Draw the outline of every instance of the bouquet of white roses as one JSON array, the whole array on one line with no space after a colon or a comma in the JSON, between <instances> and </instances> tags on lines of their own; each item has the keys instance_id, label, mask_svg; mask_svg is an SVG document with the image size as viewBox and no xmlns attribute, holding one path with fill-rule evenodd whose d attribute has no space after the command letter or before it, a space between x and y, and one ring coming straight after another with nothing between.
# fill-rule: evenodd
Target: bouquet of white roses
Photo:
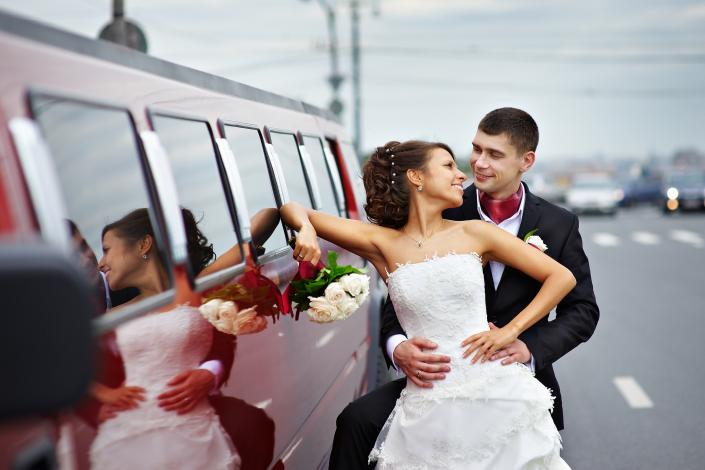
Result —
<instances>
[{"instance_id":1,"label":"bouquet of white roses","mask_svg":"<svg viewBox=\"0 0 705 470\"><path fill-rule=\"evenodd\" d=\"M347 318L359 308L369 294L369 277L361 270L348 265L342 266L337 266L337 253L331 250L328 254L328 265L320 270L315 278L304 280L292 281L292 287L294 292L291 300L296 303L298 311L306 310L310 320L319 323L326 323Z\"/></svg>"}]
</instances>

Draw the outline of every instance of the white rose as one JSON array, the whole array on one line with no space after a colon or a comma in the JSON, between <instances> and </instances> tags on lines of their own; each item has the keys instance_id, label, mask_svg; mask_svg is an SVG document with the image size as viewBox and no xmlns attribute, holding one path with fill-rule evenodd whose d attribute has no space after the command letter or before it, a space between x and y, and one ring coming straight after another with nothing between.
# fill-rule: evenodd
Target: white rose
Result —
<instances>
[{"instance_id":1,"label":"white rose","mask_svg":"<svg viewBox=\"0 0 705 470\"><path fill-rule=\"evenodd\" d=\"M325 298L330 302L334 304L338 304L343 298L347 297L345 290L342 285L338 282L333 282L326 287L325 292Z\"/></svg>"},{"instance_id":2,"label":"white rose","mask_svg":"<svg viewBox=\"0 0 705 470\"><path fill-rule=\"evenodd\" d=\"M338 281L342 286L345 290L353 296L357 296L361 294L365 289L365 288L369 289L369 278L365 275L353 273L348 275L342 276Z\"/></svg>"},{"instance_id":3,"label":"white rose","mask_svg":"<svg viewBox=\"0 0 705 470\"><path fill-rule=\"evenodd\" d=\"M548 247L547 246L539 236L533 235L535 236L530 236L525 242L535 247L541 251L544 252L546 251Z\"/></svg>"},{"instance_id":4,"label":"white rose","mask_svg":"<svg viewBox=\"0 0 705 470\"><path fill-rule=\"evenodd\" d=\"M358 309L358 304L355 299L350 297L347 297L337 304L337 307L340 313L339 319L343 319L348 317Z\"/></svg>"},{"instance_id":5,"label":"white rose","mask_svg":"<svg viewBox=\"0 0 705 470\"><path fill-rule=\"evenodd\" d=\"M206 320L210 321L215 320L219 317L218 313L221 305L223 301L219 299L213 299L199 307L199 310Z\"/></svg>"},{"instance_id":6,"label":"white rose","mask_svg":"<svg viewBox=\"0 0 705 470\"><path fill-rule=\"evenodd\" d=\"M309 297L310 301L310 305L307 314L312 321L320 323L324 323L331 322L338 319L339 313L338 309L335 304L332 303L324 297Z\"/></svg>"},{"instance_id":7,"label":"white rose","mask_svg":"<svg viewBox=\"0 0 705 470\"><path fill-rule=\"evenodd\" d=\"M218 318L211 321L214 327L220 331L226 333L234 334L237 324L237 315L238 311L236 305L231 301L225 301L220 304L218 311Z\"/></svg>"},{"instance_id":8,"label":"white rose","mask_svg":"<svg viewBox=\"0 0 705 470\"><path fill-rule=\"evenodd\" d=\"M355 300L358 306L362 305L368 296L369 292L369 288L365 291L364 291L359 295L355 297Z\"/></svg>"}]
</instances>

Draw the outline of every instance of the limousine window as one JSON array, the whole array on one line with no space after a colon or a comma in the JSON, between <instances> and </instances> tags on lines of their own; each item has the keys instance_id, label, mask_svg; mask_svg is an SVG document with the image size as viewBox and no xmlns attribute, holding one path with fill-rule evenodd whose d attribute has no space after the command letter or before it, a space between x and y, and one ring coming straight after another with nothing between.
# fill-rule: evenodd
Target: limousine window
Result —
<instances>
[{"instance_id":1,"label":"limousine window","mask_svg":"<svg viewBox=\"0 0 705 470\"><path fill-rule=\"evenodd\" d=\"M348 169L354 194L359 206L362 206L362 202L366 200L366 193L362 177L362 173L359 159L352 145L348 142L341 142L340 147ZM365 214L360 214L363 219L366 217Z\"/></svg>"},{"instance_id":2,"label":"limousine window","mask_svg":"<svg viewBox=\"0 0 705 470\"><path fill-rule=\"evenodd\" d=\"M256 129L230 125L223 125L224 133L233 153L240 173L248 211L254 221L259 212L277 210L277 203L274 195L272 182L264 150L263 142L260 132ZM284 230L280 225L260 246L260 254L273 252L286 247L286 242Z\"/></svg>"},{"instance_id":3,"label":"limousine window","mask_svg":"<svg viewBox=\"0 0 705 470\"><path fill-rule=\"evenodd\" d=\"M277 132L271 132L272 143L280 160L286 182L287 187L291 200L312 208L312 204L300 155L296 138L293 134Z\"/></svg>"},{"instance_id":4,"label":"limousine window","mask_svg":"<svg viewBox=\"0 0 705 470\"><path fill-rule=\"evenodd\" d=\"M152 122L156 132L167 153L175 180L179 203L183 207L189 209L193 214L201 231L212 245L217 257L221 255L238 243L237 237L220 174L210 128L206 122L153 114Z\"/></svg>"},{"instance_id":5,"label":"limousine window","mask_svg":"<svg viewBox=\"0 0 705 470\"><path fill-rule=\"evenodd\" d=\"M156 217L149 197L136 135L132 120L126 110L102 106L42 95L32 95L31 108L46 141L55 166L67 213L67 227L87 268L97 275L97 262L103 255L102 229L137 209L148 215L154 228ZM165 249L157 229L156 238L157 249L164 260ZM168 279L168 288L172 287L172 280Z\"/></svg>"},{"instance_id":6,"label":"limousine window","mask_svg":"<svg viewBox=\"0 0 705 470\"><path fill-rule=\"evenodd\" d=\"M325 157L323 145L319 138L308 136L304 136L303 140L306 148L311 157L313 167L318 184L321 200L321 210L334 215L339 215L336 197L332 179L332 174L334 174L328 166Z\"/></svg>"}]
</instances>

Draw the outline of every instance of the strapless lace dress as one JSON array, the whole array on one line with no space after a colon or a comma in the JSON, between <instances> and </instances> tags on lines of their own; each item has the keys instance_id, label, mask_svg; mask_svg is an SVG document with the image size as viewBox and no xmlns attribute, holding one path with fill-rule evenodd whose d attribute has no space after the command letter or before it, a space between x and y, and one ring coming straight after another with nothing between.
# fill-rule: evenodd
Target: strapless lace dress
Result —
<instances>
[{"instance_id":1,"label":"strapless lace dress","mask_svg":"<svg viewBox=\"0 0 705 470\"><path fill-rule=\"evenodd\" d=\"M434 469L485 469L489 470L540 469L562 470L569 468L559 455L561 447L560 436L550 416L553 400L550 391L534 378L529 368L521 364L501 365L500 361L471 364L470 359L463 359L460 343L472 334L488 330L484 293L484 277L480 258L475 254L451 254L418 263L400 265L388 278L388 289L401 325L409 336L424 336L439 344L435 352L451 356L451 370L443 381L436 381L431 389L419 388L409 380L389 418L384 426L370 455L370 461L377 461L377 469L429 470Z\"/></svg>"},{"instance_id":2,"label":"strapless lace dress","mask_svg":"<svg viewBox=\"0 0 705 470\"><path fill-rule=\"evenodd\" d=\"M240 459L210 404L205 400L188 413L181 415L163 409L158 406L156 397L165 391L167 382L176 375L184 371L197 368L210 349L213 332L210 325L194 307L180 306L169 312L147 314L118 328L116 334L126 371L126 384L144 387L146 400L140 403L138 408L122 412L102 424L91 447L91 468L103 470L173 469L240 469Z\"/></svg>"}]
</instances>

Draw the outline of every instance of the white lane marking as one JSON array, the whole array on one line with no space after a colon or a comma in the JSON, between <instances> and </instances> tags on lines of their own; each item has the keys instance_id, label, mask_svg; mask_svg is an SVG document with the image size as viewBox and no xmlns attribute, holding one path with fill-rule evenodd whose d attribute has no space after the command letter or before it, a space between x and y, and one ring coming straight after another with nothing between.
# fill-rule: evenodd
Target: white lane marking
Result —
<instances>
[{"instance_id":1,"label":"white lane marking","mask_svg":"<svg viewBox=\"0 0 705 470\"><path fill-rule=\"evenodd\" d=\"M692 245L696 247L701 247L705 246L705 241L698 233L686 230L671 230L670 235L671 239L680 242Z\"/></svg>"},{"instance_id":2,"label":"white lane marking","mask_svg":"<svg viewBox=\"0 0 705 470\"><path fill-rule=\"evenodd\" d=\"M634 242L646 245L656 245L661 242L661 238L656 234L649 232L641 231L633 232L631 237Z\"/></svg>"},{"instance_id":3,"label":"white lane marking","mask_svg":"<svg viewBox=\"0 0 705 470\"><path fill-rule=\"evenodd\" d=\"M634 378L630 376L618 376L613 379L613 382L631 408L652 408L654 405L650 398Z\"/></svg>"},{"instance_id":4,"label":"white lane marking","mask_svg":"<svg viewBox=\"0 0 705 470\"><path fill-rule=\"evenodd\" d=\"M593 242L598 245L608 247L618 246L620 243L620 239L616 236L610 233L600 232L602 233L597 233L593 234L592 239Z\"/></svg>"}]
</instances>

